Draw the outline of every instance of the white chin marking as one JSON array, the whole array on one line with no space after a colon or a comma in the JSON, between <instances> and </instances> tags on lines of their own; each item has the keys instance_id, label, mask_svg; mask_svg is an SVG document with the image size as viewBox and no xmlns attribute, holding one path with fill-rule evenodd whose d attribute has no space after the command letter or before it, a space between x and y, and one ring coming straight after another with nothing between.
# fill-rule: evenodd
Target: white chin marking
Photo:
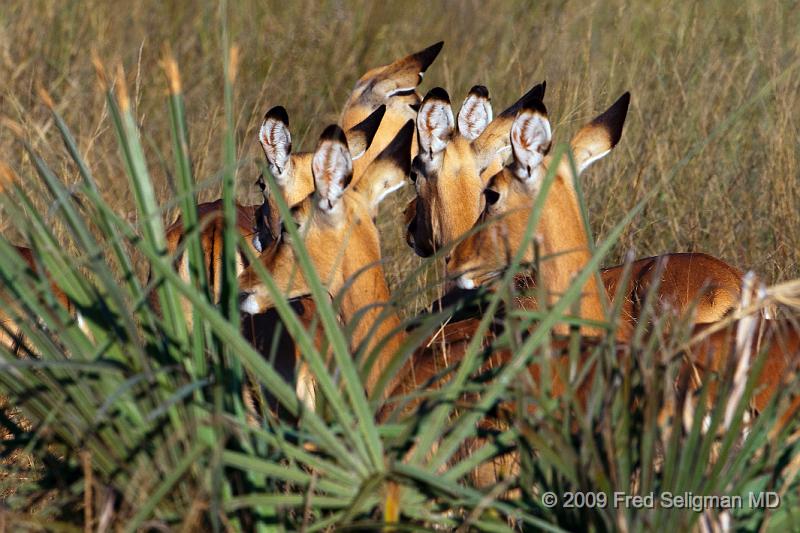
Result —
<instances>
[{"instance_id":1,"label":"white chin marking","mask_svg":"<svg viewBox=\"0 0 800 533\"><path fill-rule=\"evenodd\" d=\"M263 251L260 239L258 236L254 236L252 240L252 243L255 249L260 253Z\"/></svg>"},{"instance_id":2,"label":"white chin marking","mask_svg":"<svg viewBox=\"0 0 800 533\"><path fill-rule=\"evenodd\" d=\"M258 314L260 311L256 299L254 295L249 295L240 305L240 310L246 313L253 315Z\"/></svg>"},{"instance_id":3,"label":"white chin marking","mask_svg":"<svg viewBox=\"0 0 800 533\"><path fill-rule=\"evenodd\" d=\"M475 282L472 279L465 276L460 276L457 281L457 285L462 289L468 290L470 289L474 289L476 286Z\"/></svg>"}]
</instances>

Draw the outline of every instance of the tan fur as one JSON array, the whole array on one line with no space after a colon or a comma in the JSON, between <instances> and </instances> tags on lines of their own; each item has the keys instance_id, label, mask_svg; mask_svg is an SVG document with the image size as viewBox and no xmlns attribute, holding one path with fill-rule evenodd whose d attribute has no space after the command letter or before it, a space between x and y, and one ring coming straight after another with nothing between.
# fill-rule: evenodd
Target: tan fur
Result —
<instances>
[{"instance_id":1,"label":"tan fur","mask_svg":"<svg viewBox=\"0 0 800 533\"><path fill-rule=\"evenodd\" d=\"M415 89L422 80L422 75L439 52L441 42L427 49L399 59L387 65L375 68L364 74L357 82L343 109L341 123L343 129L348 130L364 119L381 104L387 105L385 115L371 145L364 155L353 161L354 168L353 179L358 179L369 165L388 145L407 121L415 119L417 113L415 108L420 102L420 97ZM404 88L410 89L407 94L392 95L392 92ZM416 156L417 143L412 140L412 157Z\"/></svg>"},{"instance_id":2,"label":"tan fur","mask_svg":"<svg viewBox=\"0 0 800 533\"><path fill-rule=\"evenodd\" d=\"M477 176L476 157L468 141L457 136L448 146L443 155L441 168L436 175L424 180L419 178L418 186L417 205L425 206L423 212L433 214L429 219L433 236L438 236L437 241L439 245L450 242L470 229L478 218L482 208L482 197L483 183L474 180L470 176Z\"/></svg>"},{"instance_id":3,"label":"tan fur","mask_svg":"<svg viewBox=\"0 0 800 533\"><path fill-rule=\"evenodd\" d=\"M684 254L671 254L638 260L633 263L628 286L621 294L625 299L622 310L623 321L618 332L620 341L628 338L636 325L641 307L649 288L660 272L660 282L655 296L662 304L661 309L671 309L678 317L683 317L695 306L695 323L706 323L718 320L737 307L741 294L742 273L726 263L707 254L688 253ZM477 285L483 284L506 265L508 259L516 253L521 242L535 198L508 170L494 178L490 186L503 196L503 207L487 206L484 217L504 216L466 239L455 248L448 264L448 270L453 274L468 273ZM556 180L549 195L537 233L541 238L540 256L544 257L559 250L576 250L583 247L584 253L569 253L559 259L542 261L542 279L555 275L556 283L569 285L570 273L589 257L584 234L571 188ZM624 269L622 265L600 271L608 298L615 298ZM575 261L565 267L567 275L558 275L559 263L564 264L563 258ZM533 251L528 247L522 261L529 263L533 261ZM560 194L572 204L550 202ZM552 240L547 235L558 237L554 245ZM546 220L553 221L548 230ZM553 285L548 283L548 288L554 292ZM548 270L547 263L555 263Z\"/></svg>"},{"instance_id":4,"label":"tan fur","mask_svg":"<svg viewBox=\"0 0 800 533\"><path fill-rule=\"evenodd\" d=\"M309 252L316 271L331 295L337 295L347 282L351 282L342 300L341 311L342 320L348 325L360 310L369 305L389 302L390 295L380 260L379 236L367 206L355 191L348 191L342 199L344 210L342 221L331 225L327 217L314 208L305 228L304 243ZM292 247L288 244L279 247L274 255L262 258L263 265L269 270L280 290L290 299L309 294L310 290L298 268ZM239 278L240 290L248 292L258 288L259 302L262 309L270 308L273 303L256 272L247 268ZM352 334L354 350L366 338L382 309L378 306L370 309L361 317ZM380 322L378 330L370 333L367 349L371 349L399 324L399 319L394 315ZM371 391L387 360L381 357L376 363L367 381L367 390ZM395 336L396 341L388 343L383 353L394 354L400 340Z\"/></svg>"},{"instance_id":5,"label":"tan fur","mask_svg":"<svg viewBox=\"0 0 800 533\"><path fill-rule=\"evenodd\" d=\"M392 140L403 125L410 119L414 119L417 112L406 103L393 103L387 106L386 112L379 128L368 150L360 157L353 161L353 179L357 180L376 157ZM353 117L366 116L368 109L357 107L346 110L342 120L343 125L349 124ZM412 142L412 158L416 149L416 142ZM404 101L410 97L403 97Z\"/></svg>"},{"instance_id":6,"label":"tan fur","mask_svg":"<svg viewBox=\"0 0 800 533\"><path fill-rule=\"evenodd\" d=\"M454 134L434 162L420 161L422 155L415 160L414 169L417 175L417 195L406 209L406 214L415 213L414 217L407 219L407 241L415 250L418 255L427 256L455 241L476 223L484 207L483 192L489 179L502 169L510 153L510 141L509 136L515 115L508 112L518 104L493 119L476 139L471 141L458 134Z\"/></svg>"},{"instance_id":7,"label":"tan fur","mask_svg":"<svg viewBox=\"0 0 800 533\"><path fill-rule=\"evenodd\" d=\"M536 232L540 246L539 255L545 259L540 263L541 277L549 292L549 302L554 304L572 283L572 279L587 263L591 257L586 235L580 222L580 213L574 189L559 174L551 187ZM448 272L459 274L469 273L470 277L479 284L501 269L515 253L523 239L532 203L532 191L528 191L522 182L514 177L510 169L506 169L495 177L493 183L495 188L503 188L506 195L505 216L460 243L455 249L448 263ZM593 277L584 284L580 304L580 317L603 321L604 315L596 283ZM530 264L534 259L533 250L527 248L523 261ZM585 327L584 334L599 333L596 329ZM487 214L494 214L491 206L487 206ZM566 325L556 329L562 333L566 331ZM567 221L576 221L573 225Z\"/></svg>"},{"instance_id":8,"label":"tan fur","mask_svg":"<svg viewBox=\"0 0 800 533\"><path fill-rule=\"evenodd\" d=\"M373 219L378 200L382 194L403 183L406 174L393 161L379 157L373 162L359 181L351 184L340 199L324 211L319 206L315 194L309 202L309 214L300 231L316 271L331 296L337 296L348 283L347 291L342 296L341 319L351 327L356 316L360 316L352 336L353 350L366 341L368 353L400 324L395 312L376 324L376 319L382 311L381 304L389 302L390 297L381 262L379 235ZM298 269L293 248L285 242L271 254L262 256L261 262L270 272L279 288L289 299L310 294L309 288ZM273 306L271 296L254 269L248 268L239 278L241 292L253 298L259 311ZM367 377L366 389L370 395L377 380L402 340L402 335L391 335ZM410 137L411 127L405 129Z\"/></svg>"}]
</instances>

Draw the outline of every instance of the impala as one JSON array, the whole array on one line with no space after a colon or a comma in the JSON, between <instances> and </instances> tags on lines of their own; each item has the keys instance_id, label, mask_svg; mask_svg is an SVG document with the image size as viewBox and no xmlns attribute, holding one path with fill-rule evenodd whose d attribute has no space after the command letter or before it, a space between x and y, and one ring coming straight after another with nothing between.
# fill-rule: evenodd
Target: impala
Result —
<instances>
[{"instance_id":1,"label":"impala","mask_svg":"<svg viewBox=\"0 0 800 533\"><path fill-rule=\"evenodd\" d=\"M21 328L14 322L9 313L0 308L0 344L13 353L18 353L20 349L24 346L24 340ZM64 292L51 280L50 287L53 295L58 302L67 310L69 314L75 317L79 326L83 332L89 336L89 331L83 319L74 307L71 301ZM20 246L16 246L16 251L28 265L32 272L39 274L38 267L31 249ZM4 308L10 308L16 305L4 295L0 300Z\"/></svg>"},{"instance_id":2,"label":"impala","mask_svg":"<svg viewBox=\"0 0 800 533\"><path fill-rule=\"evenodd\" d=\"M299 229L316 271L333 298L344 290L340 311L342 322L351 324L355 321L351 342L354 350L364 341L369 354L382 340L386 340L375 363L370 370L366 380L367 392L371 393L378 378L403 339L396 332L400 319L392 312L387 319L377 322L382 306L388 303L390 297L381 262L378 231L374 221L379 203L390 193L402 187L410 166L410 151L414 124L410 120L374 160L358 180L352 180L353 166L345 135L338 126L330 126L323 132L312 160L312 170L315 182L315 191L307 201L309 213ZM261 256L260 260L288 299L310 294L307 284L297 268L293 247L285 241L272 253ZM262 313L273 305L272 297L253 267L245 270L239 278L242 311L252 314Z\"/></svg>"},{"instance_id":3,"label":"impala","mask_svg":"<svg viewBox=\"0 0 800 533\"><path fill-rule=\"evenodd\" d=\"M508 153L510 129L519 108L542 100L545 90L545 83L535 86L517 102L493 120L487 92L482 86L473 87L458 115L458 132L447 92L437 86L424 97L417 119L418 153L412 164L417 196L406 210L408 229L407 240L419 256L426 257L432 255L434 251L455 240L472 228L481 213L485 184L481 177L489 177L501 167Z\"/></svg>"},{"instance_id":4,"label":"impala","mask_svg":"<svg viewBox=\"0 0 800 533\"><path fill-rule=\"evenodd\" d=\"M354 161L354 176L358 177L392 140L408 120L415 120L420 102L420 97L416 90L429 66L433 63L443 46L441 41L420 51L399 59L389 64L370 70L357 81L344 107L341 119L342 128L346 130L362 120L379 105L386 105L386 113L377 134L370 147L363 157ZM412 143L412 155L415 147Z\"/></svg>"},{"instance_id":5,"label":"impala","mask_svg":"<svg viewBox=\"0 0 800 533\"><path fill-rule=\"evenodd\" d=\"M284 200L290 208L297 207L313 190L313 181L310 177L310 154L302 153L292 154L288 115L283 107L277 106L267 112L260 128L258 136L269 166ZM265 193L263 204L255 206L236 205L236 229L256 255L275 245L280 236L280 220L274 199ZM197 211L201 229L200 236L206 272L215 303L219 300L221 290L222 240L224 233L224 219L221 200L197 205ZM379 106L370 115L347 132L347 137L354 157L360 157L368 149L385 113L385 106ZM184 282L189 280L189 258L182 251L176 254L185 238L185 229L179 216L166 230L168 252L175 255L175 262ZM239 250L236 257L236 274L240 274L248 264L246 252ZM184 300L182 304L187 321L191 321L190 305Z\"/></svg>"},{"instance_id":6,"label":"impala","mask_svg":"<svg viewBox=\"0 0 800 533\"><path fill-rule=\"evenodd\" d=\"M757 357L764 357L764 364L757 378L748 406L750 413L757 415L767 409L777 393L792 382L800 365L800 330L795 320L768 320L752 316L703 337L710 325L696 325L691 335L703 338L684 349L675 384L678 397L684 397L707 383L709 388L707 399L709 407L724 400L727 408L731 408L731 391L724 398L719 395L719 376L732 372L741 362L744 352L750 350L750 360L743 365L743 377L747 378ZM445 387L452 370L460 365L479 323L478 319L470 319L449 324L413 354L395 378L394 387L378 415L380 421L385 422L408 416L423 403L418 394L421 387L428 390ZM571 367L569 337L555 336L548 344L538 362L527 365L531 385L536 389L542 386L542 376L548 376L548 397L560 398L570 389L575 391L577 403L585 407L593 386L594 364L588 362L598 347L598 338L581 337L578 358L578 368L591 364L580 380L575 377L582 374ZM502 453L469 473L472 484L481 487L493 486L504 475L514 472L518 465L518 451ZM472 376L481 381L511 361L514 355L509 349L485 349L480 365ZM488 415L477 423L484 430L508 429L509 417L517 412L511 402L500 401L496 413L502 416ZM780 410L780 415L769 435L774 436L790 423L800 409L800 395ZM469 456L472 449L480 447L486 439L478 437L466 441L451 460L457 461ZM755 328L743 344L737 346L737 333L746 320L753 320ZM695 399L687 399L683 406L684 426L687 431L691 429L691 421L685 418L688 407L694 412ZM658 422L663 426L675 413L668 406L662 406ZM620 342L612 348L618 358L631 357L628 347ZM460 399L459 405L465 410L479 399L473 394ZM488 347L498 332L490 330L483 342ZM530 402L527 409L535 411L535 403Z\"/></svg>"},{"instance_id":7,"label":"impala","mask_svg":"<svg viewBox=\"0 0 800 533\"><path fill-rule=\"evenodd\" d=\"M415 117L420 98L416 91L424 73L436 58L443 45L439 42L428 48L369 71L358 80L343 110L342 120L353 168L352 178L357 180L368 166L396 135L404 124ZM267 160L268 169L274 177L283 198L289 208L298 207L314 190L314 180L310 170L313 153L293 152L288 113L283 106L275 106L266 113L258 132L258 139ZM253 251L259 253L267 250L280 236L280 218L272 196L265 194L263 204L259 206L237 206L237 231L251 243ZM199 213L208 225L202 237L206 266L215 301L219 299L219 282L217 276L220 271L219 254L222 222L221 201L198 205ZM182 222L178 219L168 230L168 250L174 254L184 237ZM188 260L180 253L175 262L188 282ZM237 256L237 274L247 265L243 253ZM299 223L304 215L301 209L295 213Z\"/></svg>"},{"instance_id":8,"label":"impala","mask_svg":"<svg viewBox=\"0 0 800 533\"><path fill-rule=\"evenodd\" d=\"M544 254L553 254L558 266L540 269L540 279L546 288L559 294L567 288L573 276L585 267L589 258L588 244L582 228L570 233L566 242L559 222L565 212L579 217L576 197L568 187L572 176L570 167L561 164L556 170L555 181L546 200L538 230L540 246ZM396 387L390 396L404 395L422 385L428 387L440 385L446 369L458 365L474 335L479 320L473 319L448 325L428 344L429 348L418 350L395 379ZM549 131L542 105L521 110L512 130L513 161L495 179L504 179L516 187L538 188L550 162L542 148L550 144ZM612 149L620 137L628 96L624 95L609 110L580 131L573 142L578 168L582 169ZM764 389L754 400L754 410L761 410L778 389L779 384L794 368L798 354L797 331L789 333L783 340L771 343L767 357L767 371L760 375L758 385ZM730 346L723 331L713 335L704 343L694 346L686 357L701 382L707 372L719 370L729 360ZM564 337L556 337L548 346L551 381L548 385L553 396L558 397L567 389L564 377L571 375L568 368L569 359L560 355L567 351L570 342ZM580 315L585 318L602 318L597 291L589 282L584 287L583 301L595 302L592 306L581 305ZM492 351L481 359L483 371L508 363L513 354L505 349ZM461 263L485 248L464 246L454 252L449 268L458 268ZM477 482L483 485L496 481L496 473L491 466L473 473ZM578 399L584 401L592 382L593 366L582 381L576 384ZM598 340L584 337L581 341L580 365L584 364ZM543 370L538 363L527 367L534 383L539 385ZM514 237L511 227L500 236L499 232L492 237L501 245ZM487 195L487 204L497 205L503 193L498 190L497 196ZM645 274L642 270L654 267L645 261L639 265L634 279ZM777 323L770 321L761 330L768 333L778 329ZM388 404L378 416L383 420L388 418L392 405ZM617 343L615 351L626 356L627 346ZM480 424L491 428L498 420L484 419ZM502 465L514 462L514 456L500 459ZM488 249L506 258L507 250ZM528 202L525 206L525 224L531 207ZM495 335L491 330L483 343L488 343ZM566 333L565 328L555 327L556 333ZM583 332L596 333L586 327ZM405 408L415 407L413 402Z\"/></svg>"},{"instance_id":9,"label":"impala","mask_svg":"<svg viewBox=\"0 0 800 533\"><path fill-rule=\"evenodd\" d=\"M290 209L301 204L314 190L314 181L311 172L312 152L292 152L292 140L290 131L288 114L283 106L276 106L267 112L258 133L258 137L268 163L268 167L285 202ZM380 104L363 120L345 131L352 159L359 160L371 146L385 115L386 105ZM280 221L279 212L272 196L266 193L266 188L262 176L258 179L265 199L258 216L259 230L260 249L265 250L267 245L280 237ZM355 177L361 176L361 172L354 173ZM304 216L299 211L296 216Z\"/></svg>"},{"instance_id":10,"label":"impala","mask_svg":"<svg viewBox=\"0 0 800 533\"><path fill-rule=\"evenodd\" d=\"M506 258L513 256L520 245L530 211L535 201L539 183L552 162L548 152L552 142L551 129L544 105L540 102L514 121L508 136L515 157L513 165L488 178L474 163L474 155L467 151L465 156L457 147L463 143L461 112L459 116L459 133L455 133L446 93L434 90L425 98L417 125L421 142L429 138L427 153L435 156L418 156L413 169L417 170L417 197L406 212L409 228L408 237L417 252L425 255L464 233L477 222L503 217L456 246L447 263L447 271L459 276L460 287L470 288L482 285L504 268ZM739 300L742 275L740 271L708 254L670 254L638 260L631 265L630 279L619 295L624 298L618 336L622 339L628 338L634 328L646 296L653 282L660 281L654 296L683 316L696 305L695 322L706 323L720 319L736 307ZM588 246L578 207L571 167L565 159L559 163L554 184L549 194L539 232L544 233L543 225L549 224L547 242L541 250L544 255L569 250L568 254L542 264L556 284L547 288L559 292L575 272L574 264L581 264L588 256ZM620 139L630 96L624 95L608 110L578 132L571 143L579 173L609 152ZM608 296L615 299L626 269L619 266L601 271L601 277ZM584 315L598 317L599 303L590 296L583 304ZM532 253L529 249L523 261L532 262Z\"/></svg>"}]
</instances>

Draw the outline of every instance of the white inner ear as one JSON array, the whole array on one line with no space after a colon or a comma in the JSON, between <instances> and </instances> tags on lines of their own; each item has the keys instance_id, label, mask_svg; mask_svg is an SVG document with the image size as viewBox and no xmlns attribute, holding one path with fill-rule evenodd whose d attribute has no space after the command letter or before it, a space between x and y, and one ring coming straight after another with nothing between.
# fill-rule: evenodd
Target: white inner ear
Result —
<instances>
[{"instance_id":1,"label":"white inner ear","mask_svg":"<svg viewBox=\"0 0 800 533\"><path fill-rule=\"evenodd\" d=\"M462 136L471 141L477 138L485 129L492 120L492 108L489 100L483 97L474 95L469 95L464 102L458 116L458 124L459 132Z\"/></svg>"},{"instance_id":2,"label":"white inner ear","mask_svg":"<svg viewBox=\"0 0 800 533\"><path fill-rule=\"evenodd\" d=\"M526 112L517 117L511 128L511 142L514 153L517 176L524 179L530 178L538 165L543 161L545 153L550 144L552 137L550 124L547 118L537 113Z\"/></svg>"},{"instance_id":3,"label":"white inner ear","mask_svg":"<svg viewBox=\"0 0 800 533\"><path fill-rule=\"evenodd\" d=\"M272 173L277 176L282 175L288 165L291 148L291 136L289 131L283 122L271 118L264 121L259 131L259 140L270 165Z\"/></svg>"},{"instance_id":4,"label":"white inner ear","mask_svg":"<svg viewBox=\"0 0 800 533\"><path fill-rule=\"evenodd\" d=\"M432 156L439 153L444 150L448 143L453 131L455 122L451 108L449 104L440 100L435 100L424 103L417 116L417 128L419 141L424 152Z\"/></svg>"},{"instance_id":5,"label":"white inner ear","mask_svg":"<svg viewBox=\"0 0 800 533\"><path fill-rule=\"evenodd\" d=\"M319 199L319 207L325 211L329 211L334 208L344 192L346 180L352 173L352 159L346 147L339 142L327 141L320 146L314 155L312 162L312 170Z\"/></svg>"}]
</instances>

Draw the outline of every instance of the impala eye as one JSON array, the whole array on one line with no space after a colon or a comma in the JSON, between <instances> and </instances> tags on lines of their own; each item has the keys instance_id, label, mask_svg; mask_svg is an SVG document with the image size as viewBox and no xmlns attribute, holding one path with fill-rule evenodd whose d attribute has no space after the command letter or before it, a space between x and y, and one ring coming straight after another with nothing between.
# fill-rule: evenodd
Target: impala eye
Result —
<instances>
[{"instance_id":1,"label":"impala eye","mask_svg":"<svg viewBox=\"0 0 800 533\"><path fill-rule=\"evenodd\" d=\"M492 205L496 204L500 197L500 193L495 190L491 189L486 189L484 192L486 199L488 205Z\"/></svg>"},{"instance_id":2,"label":"impala eye","mask_svg":"<svg viewBox=\"0 0 800 533\"><path fill-rule=\"evenodd\" d=\"M417 174L416 172L412 170L409 176L412 182L416 183L417 179Z\"/></svg>"}]
</instances>

